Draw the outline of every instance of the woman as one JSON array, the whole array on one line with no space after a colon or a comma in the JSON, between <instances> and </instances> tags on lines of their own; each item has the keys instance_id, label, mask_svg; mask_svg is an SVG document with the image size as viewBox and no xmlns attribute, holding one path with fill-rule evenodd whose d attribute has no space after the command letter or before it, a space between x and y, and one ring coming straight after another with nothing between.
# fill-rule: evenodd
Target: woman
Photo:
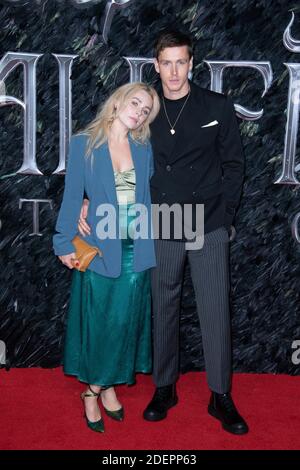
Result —
<instances>
[{"instance_id":1,"label":"woman","mask_svg":"<svg viewBox=\"0 0 300 470\"><path fill-rule=\"evenodd\" d=\"M122 421L124 414L123 408L117 398L114 385L124 383L131 384L135 382L135 372L151 372L150 298L149 269L155 265L154 243L149 230L147 236L132 235L132 227L137 224L138 204L144 208L144 225L151 229L151 207L149 181L153 171L153 160L149 138L150 134L149 125L159 112L159 97L153 88L141 83L123 85L111 95L93 121L81 132L71 138L63 199L56 226L57 233L53 238L54 250L63 264L72 269L77 264L74 246L72 241L77 232L77 225L85 190L90 202L87 219L92 232L84 238L85 242L100 249L103 256L96 255L84 273L74 269L72 280L70 303L68 313L63 365L65 373L77 376L79 380L88 383L87 389L81 396L84 403L86 421L89 428L98 432L104 432L104 425L98 404L100 396L106 414L115 420Z\"/></svg>"}]
</instances>

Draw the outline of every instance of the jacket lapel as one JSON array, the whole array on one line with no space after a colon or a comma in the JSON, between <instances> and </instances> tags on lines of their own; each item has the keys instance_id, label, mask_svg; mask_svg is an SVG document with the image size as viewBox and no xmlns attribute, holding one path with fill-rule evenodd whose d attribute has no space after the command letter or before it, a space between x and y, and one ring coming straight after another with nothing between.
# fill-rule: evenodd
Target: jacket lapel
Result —
<instances>
[{"instance_id":1,"label":"jacket lapel","mask_svg":"<svg viewBox=\"0 0 300 470\"><path fill-rule=\"evenodd\" d=\"M143 174L143 170L145 167L146 157L144 154L145 150L145 146L136 142L132 139L129 134L129 139L131 154L135 170L136 181L135 194L135 199L136 203L141 203L143 194L142 193L143 184L142 183L144 175Z\"/></svg>"},{"instance_id":2,"label":"jacket lapel","mask_svg":"<svg viewBox=\"0 0 300 470\"><path fill-rule=\"evenodd\" d=\"M101 186L101 181L108 201L115 206L117 203L117 197L116 193L114 176L112 162L110 156L108 146L106 142L99 147L93 150L94 157L93 166L93 175L94 187L96 194Z\"/></svg>"}]
</instances>

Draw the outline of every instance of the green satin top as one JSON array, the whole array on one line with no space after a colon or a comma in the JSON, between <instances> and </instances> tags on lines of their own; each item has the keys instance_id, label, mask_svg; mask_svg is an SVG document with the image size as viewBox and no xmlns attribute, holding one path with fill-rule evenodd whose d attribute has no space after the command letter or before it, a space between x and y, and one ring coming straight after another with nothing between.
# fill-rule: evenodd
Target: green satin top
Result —
<instances>
[{"instance_id":1,"label":"green satin top","mask_svg":"<svg viewBox=\"0 0 300 470\"><path fill-rule=\"evenodd\" d=\"M135 169L133 168L131 169L120 172L114 171L115 182L118 204L135 204L135 185L136 181L135 176Z\"/></svg>"}]
</instances>

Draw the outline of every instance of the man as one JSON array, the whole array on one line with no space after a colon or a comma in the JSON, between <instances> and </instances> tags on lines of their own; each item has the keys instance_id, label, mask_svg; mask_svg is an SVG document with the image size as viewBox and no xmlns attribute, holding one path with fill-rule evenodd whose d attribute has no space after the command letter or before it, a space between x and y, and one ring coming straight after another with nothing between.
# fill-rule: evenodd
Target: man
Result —
<instances>
[{"instance_id":1,"label":"man","mask_svg":"<svg viewBox=\"0 0 300 470\"><path fill-rule=\"evenodd\" d=\"M212 394L208 407L209 414L220 420L224 429L235 434L248 433L248 426L235 407L230 393L231 385L231 345L229 299L229 232L241 194L244 170L243 156L238 127L233 104L229 97L198 87L189 81L188 75L193 65L192 43L190 37L177 31L162 33L155 44L155 69L160 75L162 89L160 114L152 124L151 140L154 158L154 173L151 179L152 204L181 205L192 204L194 217L197 204L204 204L204 243L201 249L186 249L186 240L183 235L179 240L173 235L165 240L161 229L155 243L157 266L151 273L153 312L153 377L156 387L154 395L144 412L144 419L157 422L167 417L168 410L177 404L176 382L179 374L179 326L180 304L186 256L189 261L201 328L208 384ZM80 227L84 232L85 220L81 217Z\"/></svg>"}]
</instances>

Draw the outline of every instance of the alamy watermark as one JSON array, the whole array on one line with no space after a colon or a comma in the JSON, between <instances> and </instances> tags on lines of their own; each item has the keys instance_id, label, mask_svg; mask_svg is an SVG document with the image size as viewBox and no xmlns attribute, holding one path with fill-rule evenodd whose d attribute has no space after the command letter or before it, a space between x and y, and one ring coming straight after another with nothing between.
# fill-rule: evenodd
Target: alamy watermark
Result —
<instances>
[{"instance_id":1,"label":"alamy watermark","mask_svg":"<svg viewBox=\"0 0 300 470\"><path fill-rule=\"evenodd\" d=\"M114 205L108 203L99 205L96 210L96 216L101 218L96 226L96 231L97 237L101 240L109 238L112 239L118 238L147 239L156 239L160 238L164 239L185 240L185 246L187 250L191 250L202 249L204 242L204 204L186 204L182 205L177 203L172 205L164 204L151 204L151 215L144 204L135 203L131 204L126 204L126 198L119 199L118 216Z\"/></svg>"},{"instance_id":2,"label":"alamy watermark","mask_svg":"<svg viewBox=\"0 0 300 470\"><path fill-rule=\"evenodd\" d=\"M295 365L299 365L300 363L300 340L294 340L292 344L292 349L296 349L295 350L292 355L292 363Z\"/></svg>"}]
</instances>

